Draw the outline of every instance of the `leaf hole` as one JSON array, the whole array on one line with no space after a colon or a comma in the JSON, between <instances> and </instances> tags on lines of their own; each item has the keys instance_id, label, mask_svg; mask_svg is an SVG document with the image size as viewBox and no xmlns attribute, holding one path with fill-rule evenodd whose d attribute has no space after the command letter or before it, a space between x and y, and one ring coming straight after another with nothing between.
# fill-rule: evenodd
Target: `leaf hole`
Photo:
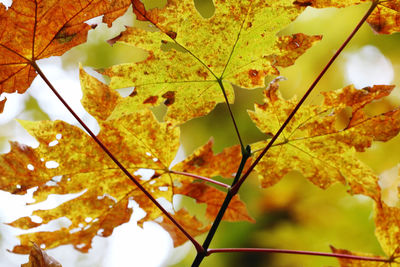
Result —
<instances>
[{"instance_id":1,"label":"leaf hole","mask_svg":"<svg viewBox=\"0 0 400 267\"><path fill-rule=\"evenodd\" d=\"M90 217L86 217L85 220L86 223L90 223L93 219Z\"/></svg>"},{"instance_id":2,"label":"leaf hole","mask_svg":"<svg viewBox=\"0 0 400 267\"><path fill-rule=\"evenodd\" d=\"M57 168L59 165L60 164L55 161L47 161L45 164L46 168L50 169Z\"/></svg>"},{"instance_id":3,"label":"leaf hole","mask_svg":"<svg viewBox=\"0 0 400 267\"><path fill-rule=\"evenodd\" d=\"M51 177L53 178L51 180L57 183L61 181L63 176L62 175L58 175L58 176Z\"/></svg>"},{"instance_id":4,"label":"leaf hole","mask_svg":"<svg viewBox=\"0 0 400 267\"><path fill-rule=\"evenodd\" d=\"M62 134L60 133L59 132L56 136L56 139L59 140L62 138Z\"/></svg>"},{"instance_id":5,"label":"leaf hole","mask_svg":"<svg viewBox=\"0 0 400 267\"><path fill-rule=\"evenodd\" d=\"M68 232L71 234L73 234L77 232L81 231L81 228L76 228L72 229Z\"/></svg>"},{"instance_id":6,"label":"leaf hole","mask_svg":"<svg viewBox=\"0 0 400 267\"><path fill-rule=\"evenodd\" d=\"M134 173L135 176L140 176L140 180L147 181L151 179L155 173L156 172L152 169L146 169L142 168L140 169L139 169L135 172ZM148 153L147 151L146 154Z\"/></svg>"},{"instance_id":7,"label":"leaf hole","mask_svg":"<svg viewBox=\"0 0 400 267\"><path fill-rule=\"evenodd\" d=\"M83 249L81 248L85 247L86 244L82 243L75 246L79 249Z\"/></svg>"},{"instance_id":8,"label":"leaf hole","mask_svg":"<svg viewBox=\"0 0 400 267\"><path fill-rule=\"evenodd\" d=\"M28 164L27 166L28 170L33 171L34 170L34 166L32 164Z\"/></svg>"},{"instance_id":9,"label":"leaf hole","mask_svg":"<svg viewBox=\"0 0 400 267\"><path fill-rule=\"evenodd\" d=\"M46 247L46 245L45 244L41 244L40 247L41 249L45 249Z\"/></svg>"},{"instance_id":10,"label":"leaf hole","mask_svg":"<svg viewBox=\"0 0 400 267\"><path fill-rule=\"evenodd\" d=\"M51 180L49 181L48 181L44 184L46 184L46 186L52 187L57 185L57 183Z\"/></svg>"},{"instance_id":11,"label":"leaf hole","mask_svg":"<svg viewBox=\"0 0 400 267\"><path fill-rule=\"evenodd\" d=\"M47 145L50 147L52 147L58 144L58 141L56 140L52 141Z\"/></svg>"},{"instance_id":12,"label":"leaf hole","mask_svg":"<svg viewBox=\"0 0 400 267\"><path fill-rule=\"evenodd\" d=\"M168 187L166 186L161 186L160 185L159 190L164 192L167 191L168 191Z\"/></svg>"},{"instance_id":13,"label":"leaf hole","mask_svg":"<svg viewBox=\"0 0 400 267\"><path fill-rule=\"evenodd\" d=\"M30 216L30 217L32 221L32 222L37 223L42 223L43 221L44 220L40 217L35 215L34 215Z\"/></svg>"},{"instance_id":14,"label":"leaf hole","mask_svg":"<svg viewBox=\"0 0 400 267\"><path fill-rule=\"evenodd\" d=\"M97 235L102 236L103 236L104 229L100 229L97 231Z\"/></svg>"}]
</instances>

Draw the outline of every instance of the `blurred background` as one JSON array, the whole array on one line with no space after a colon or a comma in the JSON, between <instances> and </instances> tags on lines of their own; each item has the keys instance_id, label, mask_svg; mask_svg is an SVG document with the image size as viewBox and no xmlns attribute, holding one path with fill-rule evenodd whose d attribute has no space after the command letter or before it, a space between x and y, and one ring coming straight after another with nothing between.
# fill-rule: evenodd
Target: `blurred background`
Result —
<instances>
[{"instance_id":1,"label":"blurred background","mask_svg":"<svg viewBox=\"0 0 400 267\"><path fill-rule=\"evenodd\" d=\"M365 197L348 195L342 185L336 185L326 190L319 189L303 178L301 174L293 171L273 188L261 189L255 176L251 177L240 191L241 198L247 205L250 213L258 223L222 223L212 244L211 248L248 247L297 249L330 252L329 246L379 255L383 253L374 235L372 202ZM390 97L368 104L366 109L369 114L376 114L393 109L400 105L400 34L386 35L377 35L365 24L323 78L307 102L317 104L322 100L318 92L334 90L353 83L358 89L376 84L392 84L397 85ZM172 241L167 233L155 223L145 223L142 229L135 224L144 214L134 214L130 222L116 228L111 238L95 238L92 250L87 254L81 254L68 245L48 251L65 266L190 266L196 253L189 242L178 248L172 248ZM49 79L77 112L92 129L99 131L96 121L80 106L81 95L78 73L78 63L82 64L89 73L106 82L95 70L122 63L135 62L146 59L146 52L126 45L116 44L110 46L106 41L118 35L126 26L143 25L136 21L130 8L125 15L114 22L111 29L100 23L101 18L92 19L89 23L98 23L97 28L89 32L87 43L74 48L62 56L42 60L38 63ZM308 34L323 34L323 39L296 61L295 65L281 70L281 74L288 80L281 82L281 90L285 98L302 95L337 49L353 29L370 5L364 4L344 9L315 9L309 8L290 25L278 34L285 35L300 32ZM60 119L76 125L75 120L51 93L39 76L25 95L9 95L5 111L0 117L0 152L5 153L10 149L8 141L12 140L35 146L37 142L25 132L15 119L32 120ZM214 153L238 143L225 104L220 104L207 116L191 120L181 126L181 149L176 161L181 160L207 141L210 137L214 137ZM16 266L27 261L27 257L9 253L5 249L10 249L18 242L14 235L22 233L4 224L24 215L29 215L33 209L54 207L59 200L55 198L38 205L26 206L24 202L31 201L31 195L17 197L0 191L0 203L8 203L0 205L0 262L2 266ZM385 143L375 143L366 152L358 154L359 158L370 166L380 177L385 201L393 205L398 205L397 190L399 182L398 167L400 160L400 136ZM214 254L206 259L201 266L280 266L339 266L334 258L276 254L237 253L233 254ZM247 110L253 109L254 103L263 103L262 88L251 90L235 88L236 99L233 110L245 143L251 143L265 138L248 117ZM214 10L212 0L194 0L196 7L204 18L212 17ZM182 198L180 204L204 217L205 206L196 204L190 198ZM166 1L144 1L147 7L162 7ZM158 116L165 111L165 107L158 107L153 110ZM10 6L13 1L1 1L5 6ZM203 242L204 235L198 241Z\"/></svg>"}]
</instances>

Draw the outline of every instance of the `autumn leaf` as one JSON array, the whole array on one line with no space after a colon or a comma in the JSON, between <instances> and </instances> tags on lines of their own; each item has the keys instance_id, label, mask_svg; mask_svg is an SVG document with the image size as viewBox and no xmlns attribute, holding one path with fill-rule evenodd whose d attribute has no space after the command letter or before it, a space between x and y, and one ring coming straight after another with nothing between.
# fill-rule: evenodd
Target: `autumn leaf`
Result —
<instances>
[{"instance_id":1,"label":"autumn leaf","mask_svg":"<svg viewBox=\"0 0 400 267\"><path fill-rule=\"evenodd\" d=\"M29 257L29 262L21 265L21 267L61 267L63 266L52 257L47 255L39 246L34 243L33 243L31 251Z\"/></svg>"},{"instance_id":2,"label":"autumn leaf","mask_svg":"<svg viewBox=\"0 0 400 267\"><path fill-rule=\"evenodd\" d=\"M371 27L376 33L383 34L389 34L394 33L400 31L400 0L383 0L379 2L377 6L367 20ZM374 2L371 0L297 0L293 3L302 6L310 6L318 8L334 7L338 7L340 8L367 2Z\"/></svg>"},{"instance_id":3,"label":"autumn leaf","mask_svg":"<svg viewBox=\"0 0 400 267\"><path fill-rule=\"evenodd\" d=\"M398 109L370 117L365 114L362 109L365 105L384 96L388 95L395 86L378 85L357 90L352 85L332 92L322 93L325 98L323 105L303 105L286 127L279 138L255 168L263 187L271 186L276 183L289 172L295 170L299 171L314 184L322 188L326 188L334 183L339 182L349 184L351 194L364 194L376 200L380 200L380 189L377 183L378 178L369 167L356 158L355 151L362 151L371 146L372 141L386 141L396 136L400 129L400 113ZM260 130L267 134L275 134L297 103L296 97L290 100L284 100L278 90L278 82L276 79L265 92L265 103L261 105L255 104L255 111L249 111L250 116ZM340 128L336 125L340 120L340 114L348 107L352 107L352 113L346 125ZM252 150L256 151L255 156L266 146L267 140L252 145Z\"/></svg>"},{"instance_id":4,"label":"autumn leaf","mask_svg":"<svg viewBox=\"0 0 400 267\"><path fill-rule=\"evenodd\" d=\"M71 48L80 44L86 41L87 33L92 27L84 22L97 16L104 15L103 21L110 26L113 21L124 13L130 4L130 1L124 0L113 1L99 0L51 0L49 1L15 0L8 9L0 2L0 94L17 92L24 93L28 88L36 76L32 63L37 60L53 56L57 56L61 55ZM4 107L5 101L0 101L0 112Z\"/></svg>"},{"instance_id":5,"label":"autumn leaf","mask_svg":"<svg viewBox=\"0 0 400 267\"><path fill-rule=\"evenodd\" d=\"M337 258L340 264L340 266L345 267L385 267L393 266L393 263L384 262L378 261L373 261L361 260L345 258ZM343 249L338 249L332 246L330 246L333 253L358 256L371 257L377 258L384 259L383 257L379 256L375 256L370 254L360 253L356 253Z\"/></svg>"},{"instance_id":6,"label":"autumn leaf","mask_svg":"<svg viewBox=\"0 0 400 267\"><path fill-rule=\"evenodd\" d=\"M286 0L272 1L215 1L215 14L209 19L203 18L197 11L192 0L181 1L171 0L163 9L145 10L143 4L134 0L133 8L138 19L148 21L156 31L148 31L141 29L128 27L116 41L148 51L148 56L144 61L113 66L103 72L111 78L110 87L115 88L136 87L130 97L118 105L115 112L128 114L132 110L131 106L152 106L164 103L168 108L165 120L177 125L192 118L204 115L211 111L217 103L226 101L220 87L223 86L229 102L233 102L234 98L232 84L245 88L250 89L264 86L264 78L268 75L279 75L278 68L292 65L294 61L316 42L320 40L322 36L308 36L302 33L277 37L277 33L297 17L305 9Z\"/></svg>"},{"instance_id":7,"label":"autumn leaf","mask_svg":"<svg viewBox=\"0 0 400 267\"><path fill-rule=\"evenodd\" d=\"M64 244L71 244L80 251L87 252L91 246L91 242L94 236L110 236L114 228L130 220L132 212L129 203L134 200L147 214L139 223L156 219L163 216L162 212L137 188L89 136L79 128L60 121L43 121L37 122L19 121L23 126L39 143L39 147L33 148L15 143L11 143L11 151L0 157L0 189L17 194L24 194L28 188L38 187L33 196L37 203L43 201L51 194L61 195L65 194L80 193L77 197L49 210L35 210L32 215L42 218L41 223L33 222L29 216L20 218L9 225L23 229L30 229L47 223L61 217L66 217L71 223L69 227L50 232L35 232L19 236L21 243L12 250L16 253L28 253L32 241L49 249ZM149 109L141 109L134 113L110 120L106 119L123 97L86 73L81 69L81 83L84 94L82 102L86 110L97 119L101 129L98 137L155 199L163 198L171 203L176 184L191 184L195 179L172 173L169 167L179 147L179 129L168 123L159 123ZM200 234L207 230L208 225L201 225L195 216L190 216L179 210L176 215L188 225L192 224L193 234ZM172 225L164 220L163 224L176 237L175 244L182 244L182 237ZM237 200L239 207L234 209L243 213L244 204Z\"/></svg>"},{"instance_id":8,"label":"autumn leaf","mask_svg":"<svg viewBox=\"0 0 400 267\"><path fill-rule=\"evenodd\" d=\"M172 171L180 171L210 177L220 176L230 178L234 177L241 159L241 147L238 145L224 149L221 153L214 155L212 148L213 141L211 140L198 149L184 161L174 166ZM206 217L213 222L226 196L226 192L220 190L216 188L192 179L189 177L181 177L180 181L181 185L174 190L175 194L181 194L195 199L197 203L203 203L207 204L206 213ZM245 204L241 201L239 196L235 195L232 200L225 213L223 219L227 221L243 221L256 222L248 213ZM249 159L245 167L246 170L251 163Z\"/></svg>"},{"instance_id":9,"label":"autumn leaf","mask_svg":"<svg viewBox=\"0 0 400 267\"><path fill-rule=\"evenodd\" d=\"M189 214L186 209L182 208L174 214L174 217L180 225L182 225L187 232L192 236L196 236L200 235L209 231L211 225L204 226L202 222L198 221L196 217ZM159 223L163 228L169 232L172 237L175 247L183 244L187 241L187 237L183 235L183 233L177 229L177 227L169 220L163 215L163 221Z\"/></svg>"},{"instance_id":10,"label":"autumn leaf","mask_svg":"<svg viewBox=\"0 0 400 267\"><path fill-rule=\"evenodd\" d=\"M397 207L391 207L387 205L382 201L377 201L375 204L375 234L384 252L387 256L387 262L380 262L364 261L365 265L360 264L364 262L348 259L339 259L341 266L377 266L381 267L388 266L398 266L400 263L399 259L400 257L400 234L399 230L400 220L400 209ZM340 249L336 249L332 247L333 252L353 255L370 256L372 255L365 255L351 252L346 250ZM384 259L383 257L379 256L374 256L376 257Z\"/></svg>"}]
</instances>

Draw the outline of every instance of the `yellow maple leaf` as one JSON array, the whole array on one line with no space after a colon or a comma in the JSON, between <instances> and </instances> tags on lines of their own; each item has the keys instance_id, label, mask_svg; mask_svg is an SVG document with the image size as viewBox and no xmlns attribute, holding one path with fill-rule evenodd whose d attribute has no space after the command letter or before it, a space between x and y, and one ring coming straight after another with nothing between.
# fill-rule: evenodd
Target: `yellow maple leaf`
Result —
<instances>
[{"instance_id":1,"label":"yellow maple leaf","mask_svg":"<svg viewBox=\"0 0 400 267\"><path fill-rule=\"evenodd\" d=\"M255 168L263 187L271 186L276 183L290 171L297 170L317 186L325 188L336 182L347 183L350 187L351 193L368 195L376 200L380 199L380 190L377 183L378 178L371 169L356 158L355 151L364 151L375 140L386 141L397 135L400 129L400 110L395 110L371 117L367 116L362 109L365 105L390 93L394 86L377 85L357 90L352 85L336 91L324 93L325 101L320 105L305 105L300 109L289 123L275 143ZM265 103L261 105L255 105L255 111L249 111L250 117L261 131L268 134L274 134L280 127L297 103L296 99L287 100L283 99L278 90L278 81L274 81L265 92ZM352 107L352 114L347 124L339 130L336 125L340 114L346 107ZM259 151L266 146L267 140L252 145L253 151Z\"/></svg>"},{"instance_id":2,"label":"yellow maple leaf","mask_svg":"<svg viewBox=\"0 0 400 267\"><path fill-rule=\"evenodd\" d=\"M46 249L65 244L71 244L80 251L87 252L94 236L110 236L114 228L130 219L133 210L128 206L131 200L135 200L147 214L139 223L163 217L162 213L125 175L92 139L92 138L79 128L60 121L44 121L36 122L20 121L23 126L39 143L39 147L33 148L13 142L10 152L0 157L0 189L17 194L25 194L27 189L38 186L33 196L36 202L45 201L50 194L63 194L80 193L76 197L50 210L37 210L32 213L43 220L39 223L32 221L31 217L23 217L11 223L12 226L24 229L30 229L65 216L71 223L69 227L59 229L54 232L37 232L20 235L21 245L14 247L13 251L17 253L29 253L30 242L45 245ZM119 94L86 73L81 69L81 83L84 94L82 102L86 110L96 118L101 128L98 137L155 199L163 198L171 203L174 192L175 183L195 185L194 178L172 173L169 168L179 147L179 129L168 123L159 123L149 109L141 109L136 112L113 119L107 119L117 104L124 99ZM197 235L208 230L208 225L203 226L196 218L182 211L177 211L174 217L179 221L186 221L184 225L190 225L190 232ZM182 235L165 219L162 224L170 231L176 245L183 243ZM235 210L247 215L244 204L237 198ZM216 189L212 192L223 194L225 193ZM204 197L201 193L191 197ZM244 219L236 215L236 220ZM146 177L145 172L151 172ZM205 202L210 205L214 203Z\"/></svg>"},{"instance_id":3,"label":"yellow maple leaf","mask_svg":"<svg viewBox=\"0 0 400 267\"><path fill-rule=\"evenodd\" d=\"M146 106L164 103L168 108L165 120L175 124L184 122L192 118L204 115L211 111L217 103L225 102L220 86L224 87L229 103L234 99L231 83L248 89L264 86L264 76L279 74L278 67L285 67L293 64L295 60L316 42L320 40L322 36L308 36L302 33L277 37L277 33L297 17L305 9L287 0L266 2L261 0L251 1L215 1L215 14L209 19L203 18L197 11L192 0L179 1L170 0L164 8L146 11L140 1L134 1L133 7L138 19L147 21L156 27L156 31L148 31L137 28L128 28L117 40L122 43L144 49L150 54L143 62L116 65L107 69L103 72L111 78L111 88L136 87L130 97L115 109L118 114L122 112L129 113L132 105ZM163 49L162 44L173 46L169 49Z\"/></svg>"}]
</instances>

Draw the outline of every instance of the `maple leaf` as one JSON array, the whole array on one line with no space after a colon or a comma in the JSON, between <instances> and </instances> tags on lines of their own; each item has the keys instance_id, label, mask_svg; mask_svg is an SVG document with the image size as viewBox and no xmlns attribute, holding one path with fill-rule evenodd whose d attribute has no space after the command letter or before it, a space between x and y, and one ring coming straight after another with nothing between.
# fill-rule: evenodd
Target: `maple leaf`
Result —
<instances>
[{"instance_id":1,"label":"maple leaf","mask_svg":"<svg viewBox=\"0 0 400 267\"><path fill-rule=\"evenodd\" d=\"M32 63L37 60L53 56L57 56L61 55L71 48L80 44L86 41L87 33L92 27L84 22L97 16L104 15L103 20L110 26L115 19L123 14L130 5L130 1L124 0L113 1L101 0L55 0L45 1L41 0L37 1L29 0L15 0L8 9L0 2L0 95L4 92L9 93L17 92L24 93L28 88L36 76ZM0 111L4 108L5 100L0 102Z\"/></svg>"},{"instance_id":2,"label":"maple leaf","mask_svg":"<svg viewBox=\"0 0 400 267\"><path fill-rule=\"evenodd\" d=\"M393 264L391 263L375 261L359 260L355 259L341 258L337 258L340 264L340 266L347 267L385 267L393 266ZM385 258L379 256L375 256L371 254L362 253L355 253L345 249L338 249L332 246L330 246L333 253L336 253L350 255L358 256L371 257L383 259Z\"/></svg>"},{"instance_id":3,"label":"maple leaf","mask_svg":"<svg viewBox=\"0 0 400 267\"><path fill-rule=\"evenodd\" d=\"M390 93L394 86L378 85L358 90L351 85L341 89L330 92L322 93L325 98L324 103L320 105L303 105L286 127L277 141L255 168L263 187L271 186L276 183L291 170L298 170L313 183L322 188L326 188L336 182L347 183L350 187L351 194L363 194L375 199L380 199L380 190L377 183L378 178L371 169L356 158L355 151L364 151L374 140L386 141L397 135L400 130L400 113L398 109L370 117L366 115L362 109L365 105ZM293 109L297 103L296 99L287 100L283 99L278 90L278 83L276 79L265 92L265 103L261 105L255 104L255 111L249 111L250 116L260 130L267 134L274 134ZM338 130L335 125L339 119L339 115L347 107L352 107L351 117L346 126ZM267 140L252 145L252 151L258 151L256 155L266 146Z\"/></svg>"},{"instance_id":4,"label":"maple leaf","mask_svg":"<svg viewBox=\"0 0 400 267\"><path fill-rule=\"evenodd\" d=\"M377 201L375 204L375 234L385 254L388 255L387 262L377 262L365 261L365 265L361 265L359 261L348 259L339 259L341 266L377 266L382 267L397 266L400 264L399 260L400 256L400 234L399 230L400 220L400 209L397 207L391 207L387 205L382 201ZM333 252L354 255L360 255L362 254L350 252L346 250L340 249L336 249L332 247ZM361 255L363 256L370 256L372 255ZM383 259L383 257L379 256L378 257Z\"/></svg>"},{"instance_id":5,"label":"maple leaf","mask_svg":"<svg viewBox=\"0 0 400 267\"><path fill-rule=\"evenodd\" d=\"M214 155L212 149L213 140L211 140L196 151L184 161L172 167L174 171L181 171L209 177L220 176L231 178L235 176L241 157L241 147L237 145L229 148L225 148L221 153ZM221 191L214 187L194 181L188 177L181 177L180 182L181 186L174 189L174 193L185 195L195 199L197 203L203 203L207 204L206 212L206 216L210 221L214 220L226 196L226 192ZM235 195L232 200L223 218L226 221L243 221L256 222L247 212L245 204L241 201L238 195ZM249 160L245 166L245 170L248 168L251 162Z\"/></svg>"},{"instance_id":6,"label":"maple leaf","mask_svg":"<svg viewBox=\"0 0 400 267\"><path fill-rule=\"evenodd\" d=\"M47 255L42 249L34 243L31 250L29 257L29 262L21 265L21 267L61 267L63 266L52 257Z\"/></svg>"},{"instance_id":7,"label":"maple leaf","mask_svg":"<svg viewBox=\"0 0 400 267\"><path fill-rule=\"evenodd\" d=\"M79 128L60 121L46 121L36 122L20 121L23 126L39 143L39 147L33 148L12 142L10 152L0 157L0 189L17 194L24 194L28 188L38 187L33 196L36 202L45 201L50 194L61 194L81 193L76 197L50 210L37 210L32 213L42 219L41 223L33 222L29 216L20 218L9 225L24 229L33 228L61 217L66 217L71 223L69 227L50 232L35 232L18 236L22 244L14 247L13 252L20 253L28 253L32 241L50 248L65 244L71 244L80 251L87 252L94 236L110 236L114 228L130 219L133 210L129 207L130 200L135 200L147 214L138 224L162 217L162 213L125 175L89 136ZM119 102L123 100L119 94L86 73L81 69L81 83L84 94L82 104L89 113L97 119L101 130L98 137L155 199L163 198L171 203L174 192L174 183L191 184L195 179L172 173L169 167L179 147L179 129L168 123L159 123L150 110L144 109L110 120L106 120ZM198 235L208 230L208 225L202 226L196 218L180 210L173 216L179 221L185 221L185 225L190 225L189 232ZM176 245L182 243L182 235L168 222L164 220L162 224L172 233ZM235 210L241 215L247 214L240 209L245 209L244 204L237 198ZM148 177L142 173L146 170L153 173ZM236 221L244 218L236 216ZM58 167L50 166L56 162ZM201 193L193 197L202 197Z\"/></svg>"},{"instance_id":8,"label":"maple leaf","mask_svg":"<svg viewBox=\"0 0 400 267\"><path fill-rule=\"evenodd\" d=\"M376 33L383 34L389 34L400 31L400 0L386 0L382 1L377 1L379 2L377 6L372 13L368 18L367 21ZM371 0L297 0L293 3L302 6L310 6L318 8L335 7L340 8L367 2L374 2Z\"/></svg>"},{"instance_id":9,"label":"maple leaf","mask_svg":"<svg viewBox=\"0 0 400 267\"><path fill-rule=\"evenodd\" d=\"M135 87L134 93L117 107L115 111L129 113L132 106L152 106L164 103L168 108L165 120L175 124L184 122L192 118L204 115L211 111L217 103L226 101L220 87L223 86L229 102L233 102L234 98L232 84L249 89L264 86L265 75L279 75L278 67L285 67L293 64L295 60L316 42L320 40L322 36L308 36L302 33L277 37L277 33L297 17L305 9L287 0L271 1L215 1L215 14L209 19L203 18L197 11L192 0L179 1L170 0L164 8L146 11L142 3L134 1L133 8L138 19L147 21L157 28L157 31L148 31L137 28L128 28L117 38L113 40L148 51L148 56L144 61L113 66L102 72L111 77L110 87L114 88ZM172 48L164 49L162 45L171 45Z\"/></svg>"}]
</instances>

